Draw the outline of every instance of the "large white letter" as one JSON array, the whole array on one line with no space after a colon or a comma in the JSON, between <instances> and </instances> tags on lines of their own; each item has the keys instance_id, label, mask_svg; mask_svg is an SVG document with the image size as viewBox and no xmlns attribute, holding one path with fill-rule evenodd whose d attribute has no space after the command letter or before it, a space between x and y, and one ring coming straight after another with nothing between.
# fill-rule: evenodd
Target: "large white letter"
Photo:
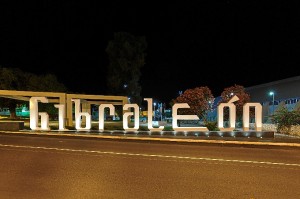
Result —
<instances>
[{"instance_id":1,"label":"large white letter","mask_svg":"<svg viewBox=\"0 0 300 199\"><path fill-rule=\"evenodd\" d=\"M113 115L111 116L115 115L115 107L111 104L101 104L99 107L99 130L102 131L104 130L104 110L105 108L109 108L110 112L110 115Z\"/></svg>"},{"instance_id":2,"label":"large white letter","mask_svg":"<svg viewBox=\"0 0 300 199\"><path fill-rule=\"evenodd\" d=\"M144 98L144 101L145 99L148 103L148 129L152 132L161 132L163 130L164 126L160 126L156 128L153 128L152 121L152 110L153 112L152 105L153 103L152 98Z\"/></svg>"},{"instance_id":3,"label":"large white letter","mask_svg":"<svg viewBox=\"0 0 300 199\"><path fill-rule=\"evenodd\" d=\"M38 113L38 101L40 101L43 103L48 103L48 99L45 97L31 97L29 103L30 101L29 107L30 105L30 128L33 130L50 130L49 125L49 117L47 113L45 112ZM41 116L41 128L39 127L38 126L39 116Z\"/></svg>"},{"instance_id":4,"label":"large white letter","mask_svg":"<svg viewBox=\"0 0 300 199\"><path fill-rule=\"evenodd\" d=\"M58 110L59 115L58 113L59 119L58 119L59 121L59 130L66 130L65 127L65 120L64 122L65 114L65 105L63 104L57 104L55 105L54 106L59 109Z\"/></svg>"},{"instance_id":5,"label":"large white letter","mask_svg":"<svg viewBox=\"0 0 300 199\"><path fill-rule=\"evenodd\" d=\"M123 127L125 131L137 131L139 128L139 108L137 104L125 104L123 108L123 110L128 110L130 108L134 108L134 112L128 112L124 113L123 118ZM129 128L128 125L128 120L130 120L129 116L130 117L131 116L134 115L134 126L133 128Z\"/></svg>"},{"instance_id":6,"label":"large white letter","mask_svg":"<svg viewBox=\"0 0 300 199\"><path fill-rule=\"evenodd\" d=\"M172 108L172 127L174 131L208 131L207 127L178 127L177 122L179 120L199 120L199 117L196 115L177 115L177 112L178 108L190 108L190 106L186 103L176 103L178 104L174 104Z\"/></svg>"},{"instance_id":7,"label":"large white letter","mask_svg":"<svg viewBox=\"0 0 300 199\"><path fill-rule=\"evenodd\" d=\"M80 110L80 99L73 99L71 100L75 102L75 119L76 129L79 130L90 130L91 128L91 115L89 113L85 112L80 112L81 108ZM86 126L85 128L81 128L81 117L84 116L86 117Z\"/></svg>"},{"instance_id":8,"label":"large white letter","mask_svg":"<svg viewBox=\"0 0 300 199\"><path fill-rule=\"evenodd\" d=\"M259 103L246 103L243 107L243 130L245 131L249 131L249 123L250 107L254 107L255 109L255 130L257 131L261 131L262 129L262 105Z\"/></svg>"},{"instance_id":9,"label":"large white letter","mask_svg":"<svg viewBox=\"0 0 300 199\"><path fill-rule=\"evenodd\" d=\"M232 103L239 100L239 98L235 95L227 102L229 103L220 103L220 105L218 107L218 127L220 130L221 131L233 131L235 128L236 112L236 108L234 104ZM223 119L224 121L224 114L223 116L224 111L224 107L229 107L229 121L230 127L228 128L224 128Z\"/></svg>"}]
</instances>

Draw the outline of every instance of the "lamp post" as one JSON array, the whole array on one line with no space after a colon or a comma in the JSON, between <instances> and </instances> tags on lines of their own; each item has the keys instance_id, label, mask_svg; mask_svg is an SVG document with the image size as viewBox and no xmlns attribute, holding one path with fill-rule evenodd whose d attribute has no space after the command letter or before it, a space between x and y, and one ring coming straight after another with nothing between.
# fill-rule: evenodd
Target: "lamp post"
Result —
<instances>
[{"instance_id":1,"label":"lamp post","mask_svg":"<svg viewBox=\"0 0 300 199\"><path fill-rule=\"evenodd\" d=\"M208 102L208 107L207 116L206 120L209 121L210 121L210 116L209 118L212 107L212 102L210 99Z\"/></svg>"},{"instance_id":2,"label":"lamp post","mask_svg":"<svg viewBox=\"0 0 300 199\"><path fill-rule=\"evenodd\" d=\"M160 115L161 119L160 119L162 122L163 118L163 104L161 102L160 107Z\"/></svg>"},{"instance_id":3,"label":"lamp post","mask_svg":"<svg viewBox=\"0 0 300 199\"><path fill-rule=\"evenodd\" d=\"M155 114L156 108L155 110L156 103L155 102L153 103L154 107L154 113L153 118L154 116L154 122L155 120Z\"/></svg>"},{"instance_id":4,"label":"lamp post","mask_svg":"<svg viewBox=\"0 0 300 199\"><path fill-rule=\"evenodd\" d=\"M272 90L269 94L271 97L272 95L272 115L274 115L274 93Z\"/></svg>"}]
</instances>

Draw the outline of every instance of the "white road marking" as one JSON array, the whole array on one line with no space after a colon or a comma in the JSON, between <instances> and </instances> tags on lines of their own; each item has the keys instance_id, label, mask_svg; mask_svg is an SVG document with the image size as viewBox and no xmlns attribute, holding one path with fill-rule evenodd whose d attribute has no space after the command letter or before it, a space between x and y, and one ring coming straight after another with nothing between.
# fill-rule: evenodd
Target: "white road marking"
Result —
<instances>
[{"instance_id":1,"label":"white road marking","mask_svg":"<svg viewBox=\"0 0 300 199\"><path fill-rule=\"evenodd\" d=\"M149 154L129 153L115 152L103 151L99 151L81 150L77 149L59 148L44 147L28 146L12 145L0 144L0 147L24 148L27 149L37 149L50 150L74 152L94 153L103 154L118 155L137 156L148 157L169 158L179 159L196 160L216 161L223 162L232 162L243 163L262 164L273 165L292 166L296 166L300 167L300 164L283 163L277 162L265 162L261 161L241 160L233 160L227 159L209 158L197 157L179 156L173 156L154 154Z\"/></svg>"}]
</instances>

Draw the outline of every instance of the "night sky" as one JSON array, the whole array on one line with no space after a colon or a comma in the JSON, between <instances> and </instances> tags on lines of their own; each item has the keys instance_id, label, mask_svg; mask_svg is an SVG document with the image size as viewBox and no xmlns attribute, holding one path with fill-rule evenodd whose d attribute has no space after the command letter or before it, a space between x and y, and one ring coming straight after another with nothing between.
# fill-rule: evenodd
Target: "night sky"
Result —
<instances>
[{"instance_id":1,"label":"night sky","mask_svg":"<svg viewBox=\"0 0 300 199\"><path fill-rule=\"evenodd\" d=\"M52 73L74 93L106 95L106 68L108 64L108 58L105 51L108 41L112 40L114 32L128 32L136 36L145 36L148 44L146 60L146 64L142 69L141 85L143 98L150 97L167 103L178 95L178 91L201 86L208 86L216 97L220 95L224 88L238 84L247 87L300 75L299 69L300 57L300 6L299 1L210 1L172 1L168 3L149 1L99 1L55 0L22 1L2 0L0 4L0 66L19 68L24 71L39 74Z\"/></svg>"}]
</instances>

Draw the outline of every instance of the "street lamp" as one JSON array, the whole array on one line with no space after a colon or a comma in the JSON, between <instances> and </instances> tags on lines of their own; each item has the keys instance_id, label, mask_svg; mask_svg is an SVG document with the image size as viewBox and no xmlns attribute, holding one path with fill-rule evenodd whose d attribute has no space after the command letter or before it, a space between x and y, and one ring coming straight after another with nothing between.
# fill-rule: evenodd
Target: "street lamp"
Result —
<instances>
[{"instance_id":1,"label":"street lamp","mask_svg":"<svg viewBox=\"0 0 300 199\"><path fill-rule=\"evenodd\" d=\"M207 118L205 119L208 121L210 121L210 113L212 110L212 102L210 99L208 102Z\"/></svg>"},{"instance_id":2,"label":"street lamp","mask_svg":"<svg viewBox=\"0 0 300 199\"><path fill-rule=\"evenodd\" d=\"M274 96L275 94L272 90L269 94L271 97L272 95L272 115L274 115Z\"/></svg>"},{"instance_id":3,"label":"street lamp","mask_svg":"<svg viewBox=\"0 0 300 199\"><path fill-rule=\"evenodd\" d=\"M155 114L156 108L155 110L156 103L155 102L153 103L154 107L154 122L155 120Z\"/></svg>"},{"instance_id":4,"label":"street lamp","mask_svg":"<svg viewBox=\"0 0 300 199\"><path fill-rule=\"evenodd\" d=\"M160 112L161 122L163 119L163 104L161 102L160 107Z\"/></svg>"}]
</instances>

